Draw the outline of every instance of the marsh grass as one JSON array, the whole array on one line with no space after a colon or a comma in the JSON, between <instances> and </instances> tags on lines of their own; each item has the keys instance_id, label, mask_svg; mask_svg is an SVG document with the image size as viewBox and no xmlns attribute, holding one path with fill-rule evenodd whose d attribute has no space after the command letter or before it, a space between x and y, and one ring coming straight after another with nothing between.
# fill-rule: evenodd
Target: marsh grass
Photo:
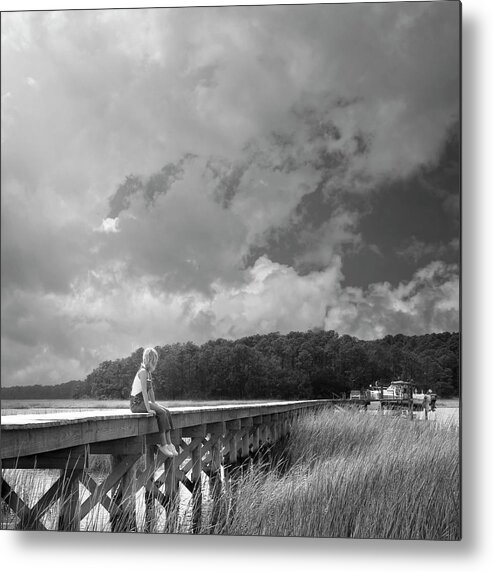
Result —
<instances>
[{"instance_id":1,"label":"marsh grass","mask_svg":"<svg viewBox=\"0 0 493 572\"><path fill-rule=\"evenodd\" d=\"M203 475L204 502L201 534L288 536L315 537L457 540L461 537L460 518L459 428L455 423L437 423L416 421L384 415L371 415L353 411L327 411L306 413L294 424L288 437L274 449L267 459L242 471L224 487L215 510L208 493L208 479ZM38 498L57 477L57 471L5 471L5 476L22 498ZM152 527L154 532L190 533L190 496L183 493L177 518L168 520L165 509L158 508ZM82 530L107 531L111 529L107 511L98 504L81 523ZM97 481L102 480L110 469L110 458L106 456L91 457L90 472ZM135 530L144 531L143 490L137 492L137 520ZM50 529L56 529L56 515L59 507L55 504L43 515L42 522ZM1 528L6 528L7 521L14 522L13 514L3 507ZM88 496L81 485L82 500ZM124 528L125 511L120 516Z\"/></svg>"},{"instance_id":2,"label":"marsh grass","mask_svg":"<svg viewBox=\"0 0 493 572\"><path fill-rule=\"evenodd\" d=\"M379 415L374 416L351 412L307 413L292 429L286 452L288 456L287 468L281 473L253 468L236 487L235 510L227 513L220 530L221 534L322 537L456 540L460 538L459 435L457 425L413 422L406 419Z\"/></svg>"}]
</instances>

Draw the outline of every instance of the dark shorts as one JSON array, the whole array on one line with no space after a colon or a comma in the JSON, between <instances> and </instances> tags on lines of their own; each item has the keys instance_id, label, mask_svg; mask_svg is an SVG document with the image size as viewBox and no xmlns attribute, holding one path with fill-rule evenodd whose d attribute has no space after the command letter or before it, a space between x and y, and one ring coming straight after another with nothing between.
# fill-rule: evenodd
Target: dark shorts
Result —
<instances>
[{"instance_id":1,"label":"dark shorts","mask_svg":"<svg viewBox=\"0 0 493 572\"><path fill-rule=\"evenodd\" d=\"M158 427L160 433L173 429L173 424L170 412L165 408L155 403L148 402L150 409L156 412ZM147 413L147 411L142 393L140 393L135 396L130 396L130 409L132 413Z\"/></svg>"}]
</instances>

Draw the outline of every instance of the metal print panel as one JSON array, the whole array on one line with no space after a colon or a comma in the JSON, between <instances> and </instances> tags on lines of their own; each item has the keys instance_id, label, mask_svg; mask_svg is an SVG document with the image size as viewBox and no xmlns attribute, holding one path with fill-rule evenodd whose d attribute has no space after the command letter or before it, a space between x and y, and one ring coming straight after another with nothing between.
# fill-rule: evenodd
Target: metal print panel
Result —
<instances>
[{"instance_id":1,"label":"metal print panel","mask_svg":"<svg viewBox=\"0 0 493 572\"><path fill-rule=\"evenodd\" d=\"M15 12L2 12L2 306L1 529L386 539L461 540L460 451L460 2L450 1Z\"/></svg>"}]
</instances>

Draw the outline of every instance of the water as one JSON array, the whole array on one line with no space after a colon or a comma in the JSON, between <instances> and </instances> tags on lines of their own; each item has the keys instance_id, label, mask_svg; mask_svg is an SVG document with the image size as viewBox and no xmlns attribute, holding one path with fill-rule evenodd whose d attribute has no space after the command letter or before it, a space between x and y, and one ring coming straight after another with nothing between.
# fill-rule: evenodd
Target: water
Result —
<instances>
[{"instance_id":1,"label":"water","mask_svg":"<svg viewBox=\"0 0 493 572\"><path fill-rule=\"evenodd\" d=\"M33 506L39 499L59 477L59 470L53 470L25 469L21 470L11 469L4 469L2 473L3 477L29 506ZM111 525L108 511L101 504L97 504L80 522L80 531L95 531L102 532L111 531ZM184 486L180 486L178 511L179 529L183 532L190 530L192 511L191 494ZM136 514L138 531L144 531L145 512L144 489L143 487L136 492ZM39 520L49 530L57 530L58 522L58 504L56 501ZM159 532L165 530L166 522L166 510L156 501L155 508L154 532ZM202 486L203 512L205 518L210 505L209 482L208 477L202 474ZM0 517L0 529L14 529L16 525L16 520L12 514L2 513ZM82 504L88 498L90 493L83 485L79 483L79 493ZM103 473L90 472L91 477L99 484L107 475ZM156 480L162 472L162 466L155 474Z\"/></svg>"},{"instance_id":2,"label":"water","mask_svg":"<svg viewBox=\"0 0 493 572\"><path fill-rule=\"evenodd\" d=\"M62 400L64 399L52 400L47 399L41 400L10 400L6 399L1 401L1 411L3 415L26 414L31 412L42 413L48 413L63 412L69 409L75 411L87 411L97 409L118 409L129 410L129 400ZM179 407L183 407L225 405L237 405L243 403L261 403L262 400L173 400L166 401L162 399L157 402L168 408ZM269 400L269 402L275 402L280 400Z\"/></svg>"},{"instance_id":3,"label":"water","mask_svg":"<svg viewBox=\"0 0 493 572\"><path fill-rule=\"evenodd\" d=\"M3 415L18 414L27 414L34 410L37 413L50 413L62 411L69 409L76 411L83 411L97 409L128 409L128 400L107 400L103 401L97 400L46 400L2 400L1 407L1 411Z\"/></svg>"},{"instance_id":4,"label":"water","mask_svg":"<svg viewBox=\"0 0 493 572\"><path fill-rule=\"evenodd\" d=\"M428 412L428 422L445 423L451 423L457 425L459 424L459 407L439 407L433 412ZM392 416L404 416L406 412L403 410L386 410L382 411L378 408L369 408L368 413L376 415L377 414L382 414ZM424 411L414 411L414 419L420 421L426 421Z\"/></svg>"}]
</instances>

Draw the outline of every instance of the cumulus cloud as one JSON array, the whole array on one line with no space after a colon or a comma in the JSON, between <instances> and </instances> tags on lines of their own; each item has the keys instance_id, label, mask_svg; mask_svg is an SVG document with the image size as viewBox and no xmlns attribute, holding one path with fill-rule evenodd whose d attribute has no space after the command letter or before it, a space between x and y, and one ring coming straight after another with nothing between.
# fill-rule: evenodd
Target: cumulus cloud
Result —
<instances>
[{"instance_id":1,"label":"cumulus cloud","mask_svg":"<svg viewBox=\"0 0 493 572\"><path fill-rule=\"evenodd\" d=\"M344 288L344 252L366 246L359 226L363 216L358 200L377 192L385 182L405 178L436 162L458 113L458 6L454 3L399 3L104 11L7 13L2 15L2 339L2 374L9 384L59 381L84 375L101 360L124 355L141 345L307 328L321 325L367 337L397 330L416 333L458 326L453 270L438 263L398 286L382 283L365 290ZM265 253L274 236L285 241L283 264ZM445 192L438 183L433 192Z\"/></svg>"},{"instance_id":2,"label":"cumulus cloud","mask_svg":"<svg viewBox=\"0 0 493 572\"><path fill-rule=\"evenodd\" d=\"M252 268L245 272L245 283L236 289L224 288L219 284L215 284L215 295L200 311L199 317L207 316L209 329L216 332L221 337L235 338L256 333L264 333L275 331L286 333L293 330L303 330L322 325L326 306L330 303L334 304L341 277L340 268L341 262L339 257L334 258L331 266L320 272L314 272L301 277L293 268L273 262L265 257L260 257Z\"/></svg>"},{"instance_id":3,"label":"cumulus cloud","mask_svg":"<svg viewBox=\"0 0 493 572\"><path fill-rule=\"evenodd\" d=\"M108 217L103 220L101 226L96 229L98 231L106 233L111 233L118 232L118 218L112 218Z\"/></svg>"},{"instance_id":4,"label":"cumulus cloud","mask_svg":"<svg viewBox=\"0 0 493 572\"><path fill-rule=\"evenodd\" d=\"M369 339L390 334L402 333L408 335L414 335L419 332L457 331L459 326L459 277L457 265L447 265L442 262L436 261L417 271L409 282L401 283L395 287L386 282L371 285L367 291L354 287L341 290L337 305L329 309L325 321L325 328L353 335L363 339Z\"/></svg>"},{"instance_id":5,"label":"cumulus cloud","mask_svg":"<svg viewBox=\"0 0 493 572\"><path fill-rule=\"evenodd\" d=\"M366 339L401 333L411 335L424 332L457 331L459 323L459 282L457 266L434 262L416 272L412 279L395 287L388 283L372 284L367 290L341 286L341 259L335 256L330 267L301 276L291 267L273 262L261 256L252 267L244 271L243 281L235 289L218 281L213 284L213 295L163 292L156 280L147 278L122 281L118 268L93 273L78 284L70 295L47 295L42 298L32 295L11 297L4 306L3 333L6 341L3 358L5 370L11 372L9 383L51 383L82 377L98 362L127 355L140 346L190 341L200 343L216 337L232 338L275 331L285 333L319 327Z\"/></svg>"}]
</instances>

